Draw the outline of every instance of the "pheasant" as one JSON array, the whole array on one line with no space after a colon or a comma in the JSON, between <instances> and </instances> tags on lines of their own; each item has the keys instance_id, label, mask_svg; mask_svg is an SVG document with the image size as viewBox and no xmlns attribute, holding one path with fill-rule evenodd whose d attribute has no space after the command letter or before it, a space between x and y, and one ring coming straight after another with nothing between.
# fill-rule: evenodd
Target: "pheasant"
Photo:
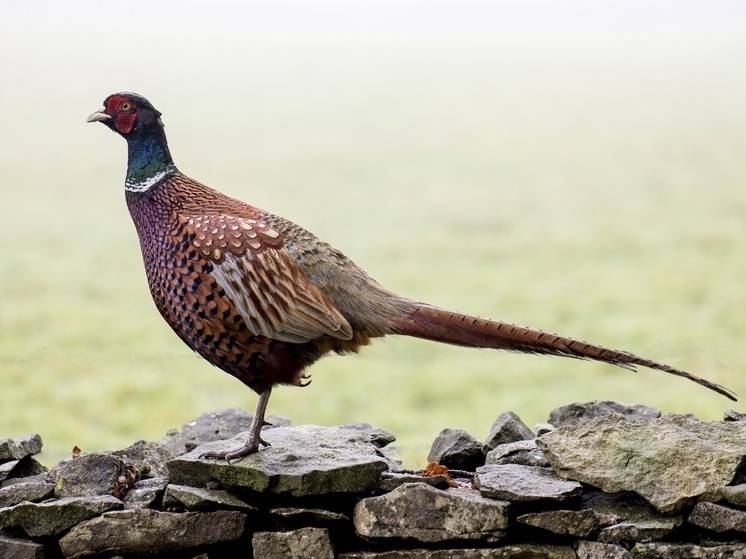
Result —
<instances>
[{"instance_id":1,"label":"pheasant","mask_svg":"<svg viewBox=\"0 0 746 559\"><path fill-rule=\"evenodd\" d=\"M270 394L275 385L308 385L307 367L329 352L343 354L356 351L376 337L403 335L468 347L500 349L594 360L630 369L641 366L683 377L734 400L736 395L724 387L671 366L629 353L521 326L469 316L399 296L380 285L350 259L303 228L283 218L227 196L181 173L173 163L160 114L145 97L124 91L105 98L103 109L90 114L87 122L101 122L128 141L128 162L125 183L126 202L138 234L149 287L158 311L183 342L210 363L232 375L259 394L257 407L244 445L228 452L205 453L206 458L233 460L255 452L267 444L260 435Z\"/></svg>"}]
</instances>

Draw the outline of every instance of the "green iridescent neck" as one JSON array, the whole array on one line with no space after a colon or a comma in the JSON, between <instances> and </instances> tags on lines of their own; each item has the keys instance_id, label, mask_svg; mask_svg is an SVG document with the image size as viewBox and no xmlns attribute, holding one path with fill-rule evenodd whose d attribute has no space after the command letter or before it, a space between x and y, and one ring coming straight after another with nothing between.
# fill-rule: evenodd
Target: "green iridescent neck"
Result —
<instances>
[{"instance_id":1,"label":"green iridescent neck","mask_svg":"<svg viewBox=\"0 0 746 559\"><path fill-rule=\"evenodd\" d=\"M141 130L135 130L126 137L128 145L128 162L125 189L132 191L144 191L148 189L160 180L171 173L176 171L168 146L164 130L161 124L156 123Z\"/></svg>"}]
</instances>

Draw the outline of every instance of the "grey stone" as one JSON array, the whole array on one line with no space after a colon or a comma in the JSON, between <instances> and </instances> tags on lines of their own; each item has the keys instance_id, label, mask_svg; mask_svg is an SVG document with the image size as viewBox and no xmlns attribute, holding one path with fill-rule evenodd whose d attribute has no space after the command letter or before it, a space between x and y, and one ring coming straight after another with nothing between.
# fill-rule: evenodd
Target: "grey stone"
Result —
<instances>
[{"instance_id":1,"label":"grey stone","mask_svg":"<svg viewBox=\"0 0 746 559\"><path fill-rule=\"evenodd\" d=\"M19 528L32 537L54 536L64 531L78 523L108 511L122 507L122 502L111 496L93 496L91 497L71 497L39 503L23 502L11 507L0 509L0 529L11 528Z\"/></svg>"},{"instance_id":2,"label":"grey stone","mask_svg":"<svg viewBox=\"0 0 746 559\"><path fill-rule=\"evenodd\" d=\"M621 546L614 544L583 540L577 543L576 548L577 559L632 559L632 555L628 550Z\"/></svg>"},{"instance_id":3,"label":"grey stone","mask_svg":"<svg viewBox=\"0 0 746 559\"><path fill-rule=\"evenodd\" d=\"M661 514L640 497L632 493L616 493L610 494L595 490L586 490L581 498L580 509L586 510L592 510L602 514L614 515L618 517L622 520L652 520L670 517ZM679 522L683 522L683 517L679 516L675 516Z\"/></svg>"},{"instance_id":4,"label":"grey stone","mask_svg":"<svg viewBox=\"0 0 746 559\"><path fill-rule=\"evenodd\" d=\"M59 463L55 471L55 494L59 497L96 495L112 494L115 485L119 476L125 472L125 462L118 456L105 453L94 453L73 458Z\"/></svg>"},{"instance_id":5,"label":"grey stone","mask_svg":"<svg viewBox=\"0 0 746 559\"><path fill-rule=\"evenodd\" d=\"M708 547L691 544L649 543L645 544L636 544L632 551L634 559L746 559L746 544L723 545Z\"/></svg>"},{"instance_id":6,"label":"grey stone","mask_svg":"<svg viewBox=\"0 0 746 559\"><path fill-rule=\"evenodd\" d=\"M484 464L485 459L481 443L467 432L459 429L443 429L433 442L427 458L430 463L437 463L449 468L471 471Z\"/></svg>"},{"instance_id":7,"label":"grey stone","mask_svg":"<svg viewBox=\"0 0 746 559\"><path fill-rule=\"evenodd\" d=\"M485 455L496 446L512 442L535 438L533 433L516 414L511 411L504 412L496 419L491 428L488 436L482 448Z\"/></svg>"},{"instance_id":8,"label":"grey stone","mask_svg":"<svg viewBox=\"0 0 746 559\"><path fill-rule=\"evenodd\" d=\"M530 513L522 515L517 518L519 523L539 528L558 534L585 538L595 533L602 528L618 523L620 519L614 515L603 514L592 510L554 510L552 511Z\"/></svg>"},{"instance_id":9,"label":"grey stone","mask_svg":"<svg viewBox=\"0 0 746 559\"><path fill-rule=\"evenodd\" d=\"M383 491L391 491L402 484L409 483L425 483L436 487L445 488L449 486L448 476L442 475L427 476L410 473L389 472L383 472L381 478L380 489Z\"/></svg>"},{"instance_id":10,"label":"grey stone","mask_svg":"<svg viewBox=\"0 0 746 559\"><path fill-rule=\"evenodd\" d=\"M297 524L307 526L330 526L350 522L350 518L344 514L328 510L315 508L289 507L279 507L269 510L270 516L280 523L287 524Z\"/></svg>"},{"instance_id":11,"label":"grey stone","mask_svg":"<svg viewBox=\"0 0 746 559\"><path fill-rule=\"evenodd\" d=\"M50 482L54 482L54 470L47 471L44 469L41 473L15 478L8 478L1 482L0 483L0 488L5 488L20 483L28 483L33 482L37 483Z\"/></svg>"},{"instance_id":12,"label":"grey stone","mask_svg":"<svg viewBox=\"0 0 746 559\"><path fill-rule=\"evenodd\" d=\"M504 499L510 501L563 500L582 494L582 486L578 483L560 478L549 469L545 468L512 464L503 465L487 465L477 469L475 476L475 485L485 497Z\"/></svg>"},{"instance_id":13,"label":"grey stone","mask_svg":"<svg viewBox=\"0 0 746 559\"><path fill-rule=\"evenodd\" d=\"M4 480L10 475L13 470L18 464L20 460L13 460L15 461L10 461L0 464L0 481Z\"/></svg>"},{"instance_id":14,"label":"grey stone","mask_svg":"<svg viewBox=\"0 0 746 559\"><path fill-rule=\"evenodd\" d=\"M221 509L250 511L254 511L257 509L250 505L238 497L225 490L217 489L198 488L182 485L169 484L166 489L164 500L164 507L168 507L181 506L189 510L199 511Z\"/></svg>"},{"instance_id":15,"label":"grey stone","mask_svg":"<svg viewBox=\"0 0 746 559\"><path fill-rule=\"evenodd\" d=\"M734 410L725 410L723 421L746 421L746 413L742 413Z\"/></svg>"},{"instance_id":16,"label":"grey stone","mask_svg":"<svg viewBox=\"0 0 746 559\"><path fill-rule=\"evenodd\" d=\"M253 416L244 409L236 408L229 408L206 413L184 425L181 430L173 430L168 432L166 436L160 443L176 457L191 451L197 447L206 443L232 438L238 434L249 430ZM268 416L266 420L268 424L263 427L263 431L277 427L290 425L290 421L286 418L278 416Z\"/></svg>"},{"instance_id":17,"label":"grey stone","mask_svg":"<svg viewBox=\"0 0 746 559\"><path fill-rule=\"evenodd\" d=\"M681 518L677 517L664 517L656 519L625 521L608 527L601 530L597 536L600 542L645 542L661 540L670 536L675 529L679 528L682 524Z\"/></svg>"},{"instance_id":18,"label":"grey stone","mask_svg":"<svg viewBox=\"0 0 746 559\"><path fill-rule=\"evenodd\" d=\"M39 543L24 539L12 537L7 535L0 534L0 557L3 559L47 559L50 555L44 545Z\"/></svg>"},{"instance_id":19,"label":"grey stone","mask_svg":"<svg viewBox=\"0 0 746 559\"><path fill-rule=\"evenodd\" d=\"M150 478L137 481L127 492L123 498L124 508L127 509L152 508L157 508L165 492L166 487L168 484L168 478L164 477L158 477L154 478Z\"/></svg>"},{"instance_id":20,"label":"grey stone","mask_svg":"<svg viewBox=\"0 0 746 559\"><path fill-rule=\"evenodd\" d=\"M502 444L496 447L487 454L486 460L485 464L515 464L532 466L549 467L549 462L546 458L541 450L537 447L535 439L529 439L510 443Z\"/></svg>"},{"instance_id":21,"label":"grey stone","mask_svg":"<svg viewBox=\"0 0 746 559\"><path fill-rule=\"evenodd\" d=\"M476 540L494 542L504 537L508 524L509 503L485 498L475 491L465 488L438 489L423 483L403 484L394 490L381 496L363 499L356 504L353 521L358 534L365 538L376 539L398 538L423 542L437 542L453 540Z\"/></svg>"},{"instance_id":22,"label":"grey stone","mask_svg":"<svg viewBox=\"0 0 746 559\"><path fill-rule=\"evenodd\" d=\"M258 532L253 535L252 544L254 551L253 555L255 559L304 559L308 558L321 559L334 559L334 554L328 531L321 528L306 527L294 531L284 532Z\"/></svg>"},{"instance_id":23,"label":"grey stone","mask_svg":"<svg viewBox=\"0 0 746 559\"><path fill-rule=\"evenodd\" d=\"M28 456L35 455L41 452L43 444L40 435L36 434L32 434L13 438L0 439L0 462L20 460Z\"/></svg>"},{"instance_id":24,"label":"grey stone","mask_svg":"<svg viewBox=\"0 0 746 559\"><path fill-rule=\"evenodd\" d=\"M51 496L54 490L54 484L47 482L30 481L32 482L22 482L0 489L0 508L12 506L24 501L33 502L37 502L45 499Z\"/></svg>"},{"instance_id":25,"label":"grey stone","mask_svg":"<svg viewBox=\"0 0 746 559\"><path fill-rule=\"evenodd\" d=\"M167 464L171 481L177 484L204 486L210 482L217 482L227 488L240 487L255 491L297 496L364 492L379 487L381 473L394 464L382 455L381 450L370 442L366 431L341 427L325 427L306 425L294 427L281 427L269 430L262 436L272 445L230 464L224 461L198 457L204 452L231 449L241 445L246 435L242 434L232 440L209 443L171 461Z\"/></svg>"},{"instance_id":26,"label":"grey stone","mask_svg":"<svg viewBox=\"0 0 746 559\"><path fill-rule=\"evenodd\" d=\"M681 515L662 515L637 495L629 493L608 494L598 491L589 491L582 496L580 506L581 510L592 510L601 514L611 515L619 517L621 521L600 531L596 538L604 542L653 541L668 537L676 529L682 525L684 520Z\"/></svg>"},{"instance_id":27,"label":"grey stone","mask_svg":"<svg viewBox=\"0 0 746 559\"><path fill-rule=\"evenodd\" d=\"M662 414L658 409L643 405L627 405L612 401L591 401L582 403L575 403L559 407L550 412L548 423L556 427L575 426L591 419L616 414L624 416L630 419L645 420L651 420L659 418Z\"/></svg>"},{"instance_id":28,"label":"grey stone","mask_svg":"<svg viewBox=\"0 0 746 559\"><path fill-rule=\"evenodd\" d=\"M722 487L719 491L719 495L728 502L735 505L746 507L746 483L737 485Z\"/></svg>"},{"instance_id":29,"label":"grey stone","mask_svg":"<svg viewBox=\"0 0 746 559\"><path fill-rule=\"evenodd\" d=\"M126 448L120 450L112 451L111 454L121 457L126 464L135 467L141 477L161 477L167 475L165 463L174 458L174 454L161 443L140 440Z\"/></svg>"},{"instance_id":30,"label":"grey stone","mask_svg":"<svg viewBox=\"0 0 746 559\"><path fill-rule=\"evenodd\" d=\"M573 427L563 427L542 436L537 441L555 470L564 477L580 481L600 488L607 492L632 491L642 496L660 511L669 512L678 510L697 497L716 495L719 489L732 481L746 453L746 422L703 422L683 416L670 415L651 420L630 420L618 414L593 419Z\"/></svg>"},{"instance_id":31,"label":"grey stone","mask_svg":"<svg viewBox=\"0 0 746 559\"><path fill-rule=\"evenodd\" d=\"M537 437L549 432L553 431L556 427L549 423L537 423L534 428L534 431Z\"/></svg>"},{"instance_id":32,"label":"grey stone","mask_svg":"<svg viewBox=\"0 0 746 559\"><path fill-rule=\"evenodd\" d=\"M3 486L7 485L11 479L16 479L29 477L41 474L48 470L30 455L19 460L13 460L0 464L0 482L3 482Z\"/></svg>"},{"instance_id":33,"label":"grey stone","mask_svg":"<svg viewBox=\"0 0 746 559\"><path fill-rule=\"evenodd\" d=\"M339 559L576 559L575 553L571 547L550 545L520 544L515 544L491 548L477 549L412 549L374 552L370 551L343 553L339 555Z\"/></svg>"},{"instance_id":34,"label":"grey stone","mask_svg":"<svg viewBox=\"0 0 746 559\"><path fill-rule=\"evenodd\" d=\"M246 517L243 513L232 511L171 513L145 509L133 509L106 513L77 525L59 540L60 547L66 558L73 559L103 554L109 556L119 554L130 556L175 552L205 546L238 541L245 531Z\"/></svg>"},{"instance_id":35,"label":"grey stone","mask_svg":"<svg viewBox=\"0 0 746 559\"><path fill-rule=\"evenodd\" d=\"M353 423L341 426L344 428L351 429L355 429L367 432L371 443L379 448L383 448L396 441L396 436L389 432L366 423Z\"/></svg>"},{"instance_id":36,"label":"grey stone","mask_svg":"<svg viewBox=\"0 0 746 559\"><path fill-rule=\"evenodd\" d=\"M693 524L700 527L717 532L737 532L742 534L746 534L746 512L717 504L706 502L700 502L693 509L688 518L689 523Z\"/></svg>"}]
</instances>

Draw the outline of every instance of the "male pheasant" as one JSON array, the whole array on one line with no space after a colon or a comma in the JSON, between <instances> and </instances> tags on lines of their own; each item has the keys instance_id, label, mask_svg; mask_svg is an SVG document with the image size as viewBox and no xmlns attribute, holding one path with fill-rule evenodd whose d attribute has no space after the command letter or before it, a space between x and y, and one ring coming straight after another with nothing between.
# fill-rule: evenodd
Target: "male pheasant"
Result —
<instances>
[{"instance_id":1,"label":"male pheasant","mask_svg":"<svg viewBox=\"0 0 746 559\"><path fill-rule=\"evenodd\" d=\"M126 201L139 237L148 283L157 309L180 338L207 361L235 377L260 395L247 440L242 447L226 453L208 453L208 457L231 460L257 451L264 443L260 434L271 389L278 384L305 386L304 369L329 352L354 352L374 338L390 335L405 335L463 346L498 349L598 360L629 369L642 366L681 376L735 400L733 393L723 387L670 366L628 353L528 328L451 312L397 295L381 286L346 256L296 224L248 204L226 196L182 174L174 164L169 151L160 112L146 99L134 93L117 93L105 98L104 108L89 116L88 122L101 122L126 139L128 146L128 165L125 183Z\"/></svg>"}]
</instances>

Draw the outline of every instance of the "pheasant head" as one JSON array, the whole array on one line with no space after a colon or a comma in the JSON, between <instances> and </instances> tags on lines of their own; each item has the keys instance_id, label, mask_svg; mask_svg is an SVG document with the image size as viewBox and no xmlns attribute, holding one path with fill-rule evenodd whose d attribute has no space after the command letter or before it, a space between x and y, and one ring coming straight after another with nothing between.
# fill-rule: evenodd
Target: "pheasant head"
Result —
<instances>
[{"instance_id":1,"label":"pheasant head","mask_svg":"<svg viewBox=\"0 0 746 559\"><path fill-rule=\"evenodd\" d=\"M101 122L116 132L125 137L135 132L157 127L164 127L160 119L161 113L146 99L138 94L126 92L120 92L109 96L103 101L104 108L91 114L88 118L87 122Z\"/></svg>"},{"instance_id":2,"label":"pheasant head","mask_svg":"<svg viewBox=\"0 0 746 559\"><path fill-rule=\"evenodd\" d=\"M138 94L127 92L120 92L108 96L103 103L103 109L93 113L87 118L87 122L100 122L126 139L128 144L128 165L125 189L132 192L144 192L171 173L176 172L168 147L160 112L146 99Z\"/></svg>"}]
</instances>

